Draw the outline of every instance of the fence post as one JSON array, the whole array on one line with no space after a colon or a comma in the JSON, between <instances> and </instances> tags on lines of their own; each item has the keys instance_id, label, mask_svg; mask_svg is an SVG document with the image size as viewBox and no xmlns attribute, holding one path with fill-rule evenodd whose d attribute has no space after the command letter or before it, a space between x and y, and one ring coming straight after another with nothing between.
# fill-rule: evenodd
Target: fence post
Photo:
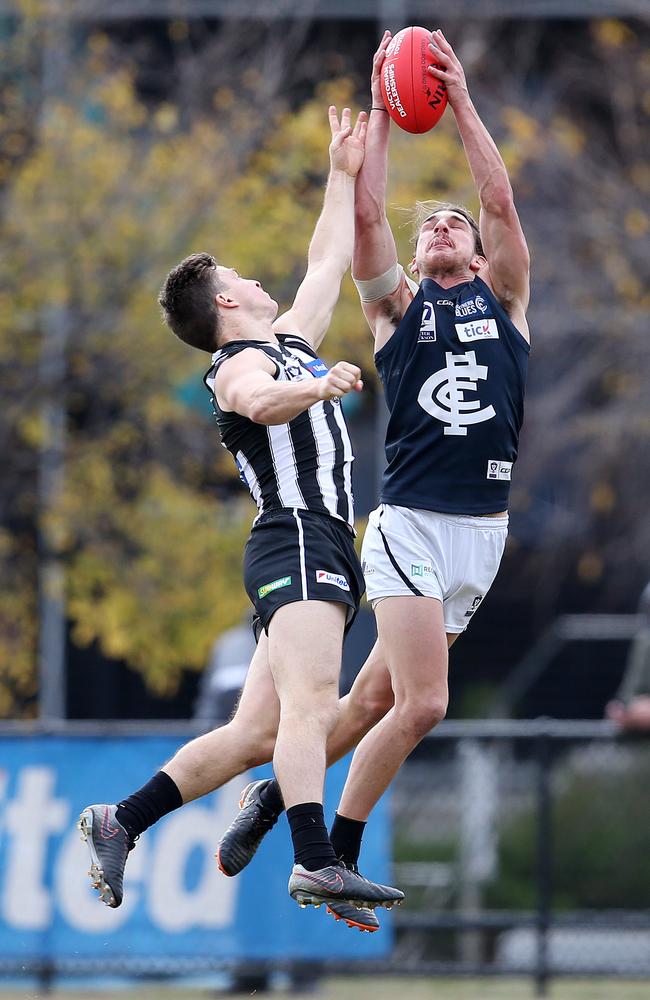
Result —
<instances>
[{"instance_id":1,"label":"fence post","mask_svg":"<svg viewBox=\"0 0 650 1000\"><path fill-rule=\"evenodd\" d=\"M498 811L498 762L493 748L484 741L468 738L461 738L456 745L460 769L461 822L460 845L460 885L459 900L461 913L469 919L479 918L482 910L482 887L495 873L497 861L496 819ZM483 960L481 930L474 929L463 932L460 939L459 957L465 964L480 964Z\"/></svg>"},{"instance_id":2,"label":"fence post","mask_svg":"<svg viewBox=\"0 0 650 1000\"><path fill-rule=\"evenodd\" d=\"M541 732L536 740L537 762L537 834L536 867L537 897L537 959L535 973L536 996L546 996L550 977L548 956L548 933L551 919L552 897L552 808L550 778L551 757L549 735Z\"/></svg>"}]
</instances>

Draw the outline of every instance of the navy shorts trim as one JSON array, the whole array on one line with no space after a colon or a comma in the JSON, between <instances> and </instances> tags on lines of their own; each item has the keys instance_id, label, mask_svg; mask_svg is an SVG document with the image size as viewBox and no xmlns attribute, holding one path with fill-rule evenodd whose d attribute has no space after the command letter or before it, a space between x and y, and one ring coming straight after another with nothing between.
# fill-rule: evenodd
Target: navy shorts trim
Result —
<instances>
[{"instance_id":1,"label":"navy shorts trim","mask_svg":"<svg viewBox=\"0 0 650 1000\"><path fill-rule=\"evenodd\" d=\"M286 509L272 512L258 520L253 527L244 551L244 585L261 624L267 633L270 620L276 610L283 605L305 600L335 601L347 605L346 633L356 616L365 587L361 565L355 550L352 533L345 523L329 516L300 509Z\"/></svg>"}]
</instances>

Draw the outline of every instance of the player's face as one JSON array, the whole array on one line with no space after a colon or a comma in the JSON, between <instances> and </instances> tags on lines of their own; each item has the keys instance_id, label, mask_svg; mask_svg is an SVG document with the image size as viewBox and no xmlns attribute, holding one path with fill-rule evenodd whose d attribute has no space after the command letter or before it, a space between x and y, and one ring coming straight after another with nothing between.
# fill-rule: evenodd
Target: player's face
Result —
<instances>
[{"instance_id":1,"label":"player's face","mask_svg":"<svg viewBox=\"0 0 650 1000\"><path fill-rule=\"evenodd\" d=\"M459 214L449 211L443 211L434 215L423 223L418 236L415 258L421 276L433 271L458 269L469 266L475 254L475 236L468 222Z\"/></svg>"},{"instance_id":2,"label":"player's face","mask_svg":"<svg viewBox=\"0 0 650 1000\"><path fill-rule=\"evenodd\" d=\"M242 277L235 269L218 266L217 270L219 278L226 287L226 292L243 307L257 315L270 315L274 318L277 313L278 305L264 289L259 281Z\"/></svg>"}]
</instances>

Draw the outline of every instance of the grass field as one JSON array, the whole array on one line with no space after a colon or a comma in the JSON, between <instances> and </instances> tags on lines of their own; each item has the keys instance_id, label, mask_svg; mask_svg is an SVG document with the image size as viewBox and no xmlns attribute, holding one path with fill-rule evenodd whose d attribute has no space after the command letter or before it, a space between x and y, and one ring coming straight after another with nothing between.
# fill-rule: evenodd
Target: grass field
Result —
<instances>
[{"instance_id":1,"label":"grass field","mask_svg":"<svg viewBox=\"0 0 650 1000\"><path fill-rule=\"evenodd\" d=\"M257 994L273 1000L382 1000L501 1000L533 1000L535 993L531 980L492 979L470 979L360 978L325 980L318 992L306 994L285 993ZM45 994L28 989L22 992L0 990L0 1000L40 1000L48 996L55 1000L107 1000L114 997L118 1000L205 1000L217 997L217 993L203 989L181 991L161 985L115 993L107 991L90 992L86 989ZM583 980L555 980L548 994L549 1000L647 1000L650 995L650 982L603 979ZM237 994L242 1000L255 994Z\"/></svg>"}]
</instances>

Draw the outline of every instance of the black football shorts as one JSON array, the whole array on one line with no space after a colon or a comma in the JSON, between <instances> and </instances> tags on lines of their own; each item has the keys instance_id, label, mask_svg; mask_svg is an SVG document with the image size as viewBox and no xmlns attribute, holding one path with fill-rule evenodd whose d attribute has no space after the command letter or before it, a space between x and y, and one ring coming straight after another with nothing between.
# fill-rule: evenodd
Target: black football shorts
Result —
<instances>
[{"instance_id":1,"label":"black football shorts","mask_svg":"<svg viewBox=\"0 0 650 1000\"><path fill-rule=\"evenodd\" d=\"M352 533L345 523L327 515L298 509L284 509L263 514L253 526L244 551L244 584L265 632L275 611L283 605L306 600L334 601L347 605L346 632L354 621L365 586L360 562L355 550Z\"/></svg>"}]
</instances>

